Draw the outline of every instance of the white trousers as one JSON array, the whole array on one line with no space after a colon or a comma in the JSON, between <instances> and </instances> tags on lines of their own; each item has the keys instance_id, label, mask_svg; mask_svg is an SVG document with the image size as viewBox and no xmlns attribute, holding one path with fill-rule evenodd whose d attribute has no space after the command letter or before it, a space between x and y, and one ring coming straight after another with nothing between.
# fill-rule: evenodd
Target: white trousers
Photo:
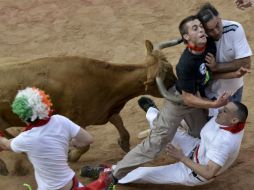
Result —
<instances>
[{"instance_id":1,"label":"white trousers","mask_svg":"<svg viewBox=\"0 0 254 190\"><path fill-rule=\"evenodd\" d=\"M120 184L131 183L143 183L164 184L178 184L190 186L199 185L203 184L208 182L202 182L192 175L192 170L187 167L181 162L176 162L178 163L163 166L151 167L140 167L130 172L124 177L118 181ZM185 131L181 129L178 129L171 143L178 147L180 147L185 155L189 156L192 151L199 143L200 139L191 136ZM157 116L158 110L154 108L149 108L146 116L151 128L155 127L152 121Z\"/></svg>"}]
</instances>

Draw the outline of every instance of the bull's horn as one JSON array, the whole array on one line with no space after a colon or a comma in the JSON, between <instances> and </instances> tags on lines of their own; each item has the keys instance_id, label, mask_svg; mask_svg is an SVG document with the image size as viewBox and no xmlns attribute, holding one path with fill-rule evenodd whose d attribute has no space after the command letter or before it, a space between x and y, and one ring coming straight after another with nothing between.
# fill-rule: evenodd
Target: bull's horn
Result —
<instances>
[{"instance_id":1,"label":"bull's horn","mask_svg":"<svg viewBox=\"0 0 254 190\"><path fill-rule=\"evenodd\" d=\"M162 42L158 44L157 43L154 47L154 49L163 49L169 47L174 46L183 42L182 38L177 38L179 39L169 40L171 41Z\"/></svg>"},{"instance_id":2,"label":"bull's horn","mask_svg":"<svg viewBox=\"0 0 254 190\"><path fill-rule=\"evenodd\" d=\"M166 90L165 86L163 82L162 78L158 77L156 77L156 82L159 90L162 96L168 100L175 103L182 103L183 101L181 97L179 96L181 95L177 95L172 92Z\"/></svg>"}]
</instances>

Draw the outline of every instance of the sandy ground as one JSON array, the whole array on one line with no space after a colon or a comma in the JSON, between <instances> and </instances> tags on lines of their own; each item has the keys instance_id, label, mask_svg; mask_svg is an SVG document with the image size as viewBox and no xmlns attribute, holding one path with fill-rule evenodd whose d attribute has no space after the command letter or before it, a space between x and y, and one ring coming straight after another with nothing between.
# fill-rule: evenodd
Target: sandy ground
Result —
<instances>
[{"instance_id":1,"label":"sandy ground","mask_svg":"<svg viewBox=\"0 0 254 190\"><path fill-rule=\"evenodd\" d=\"M153 42L157 42L178 37L178 23L186 16L193 14L202 0L191 1L187 0L149 0L143 1L135 0L37 0L1 0L0 5L0 60L2 64L8 61L15 61L28 60L41 57L72 55L80 55L117 63L131 63L143 59L145 55L144 41L148 39ZM240 154L235 164L224 174L216 178L214 182L208 185L196 187L145 185L133 185L117 186L117 190L158 189L227 189L236 190L241 189L248 190L254 187L254 149L253 130L254 116L253 100L254 85L253 74L248 74L245 78L244 103L248 105L250 113ZM79 162L70 165L76 172L83 165L87 164L110 163L115 163L122 158L125 154L116 143L118 135L113 125L108 124L103 126L90 126L86 129L93 134L95 141L88 153L82 156ZM36 185L33 175L33 171L27 160L17 162L15 153L1 152L0 157L6 161L10 174L5 177L0 175L0 189L17 190L23 190L22 183L30 183L35 190ZM253 31L254 9L242 11L235 8L232 0L225 1L213 0L212 3L217 7L223 18L238 21L243 24L250 45L254 50L254 35ZM147 124L144 114L137 105L137 97L127 103L121 114L125 125L131 134L131 146L134 146L141 141L137 138L137 133L147 128ZM175 65L184 47L183 44L164 51L170 61ZM23 164L29 171L27 176L17 176L15 170ZM163 103L162 99L154 99L160 108ZM161 164L167 162L163 157L154 164ZM87 180L79 178L83 183Z\"/></svg>"}]
</instances>

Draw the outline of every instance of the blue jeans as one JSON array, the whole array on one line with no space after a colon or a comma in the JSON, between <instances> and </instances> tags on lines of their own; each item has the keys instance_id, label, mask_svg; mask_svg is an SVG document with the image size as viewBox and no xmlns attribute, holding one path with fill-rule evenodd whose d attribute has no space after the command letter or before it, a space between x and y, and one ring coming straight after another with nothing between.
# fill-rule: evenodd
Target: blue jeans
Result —
<instances>
[{"instance_id":1,"label":"blue jeans","mask_svg":"<svg viewBox=\"0 0 254 190\"><path fill-rule=\"evenodd\" d=\"M231 101L236 101L241 102L243 90L243 86L239 88L229 99Z\"/></svg>"}]
</instances>

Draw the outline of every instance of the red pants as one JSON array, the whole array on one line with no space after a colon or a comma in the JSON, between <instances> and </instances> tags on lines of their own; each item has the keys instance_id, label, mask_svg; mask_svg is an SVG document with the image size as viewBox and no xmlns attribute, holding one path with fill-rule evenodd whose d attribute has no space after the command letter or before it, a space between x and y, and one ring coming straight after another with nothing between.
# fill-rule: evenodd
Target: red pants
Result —
<instances>
[{"instance_id":1,"label":"red pants","mask_svg":"<svg viewBox=\"0 0 254 190\"><path fill-rule=\"evenodd\" d=\"M78 187L78 183L79 183L77 179L75 180L76 177L73 178L73 188L70 190L105 190L111 182L108 177L109 173L105 172L101 172L101 173L98 179L88 184L84 187Z\"/></svg>"}]
</instances>

